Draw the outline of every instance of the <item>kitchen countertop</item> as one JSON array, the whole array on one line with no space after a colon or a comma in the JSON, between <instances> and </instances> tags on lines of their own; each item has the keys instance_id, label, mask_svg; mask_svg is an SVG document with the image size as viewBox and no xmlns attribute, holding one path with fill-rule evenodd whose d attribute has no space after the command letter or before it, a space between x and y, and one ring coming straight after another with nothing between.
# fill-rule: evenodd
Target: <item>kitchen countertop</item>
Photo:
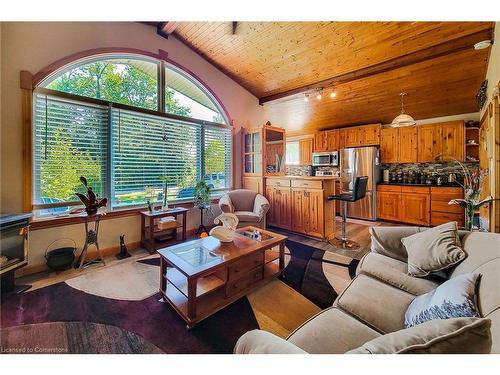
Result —
<instances>
[{"instance_id":1,"label":"kitchen countertop","mask_svg":"<svg viewBox=\"0 0 500 375\"><path fill-rule=\"evenodd\" d=\"M428 187L461 187L459 184L455 183L448 183L440 185L434 184L430 184L412 183L408 183L388 182L380 182L376 184L379 185L400 186L407 186Z\"/></svg>"},{"instance_id":2,"label":"kitchen countertop","mask_svg":"<svg viewBox=\"0 0 500 375\"><path fill-rule=\"evenodd\" d=\"M299 176L285 175L283 176L266 176L266 178L279 178L284 179L282 178L289 179L295 179L314 180L336 180L336 179L340 180L340 177L330 176Z\"/></svg>"}]
</instances>

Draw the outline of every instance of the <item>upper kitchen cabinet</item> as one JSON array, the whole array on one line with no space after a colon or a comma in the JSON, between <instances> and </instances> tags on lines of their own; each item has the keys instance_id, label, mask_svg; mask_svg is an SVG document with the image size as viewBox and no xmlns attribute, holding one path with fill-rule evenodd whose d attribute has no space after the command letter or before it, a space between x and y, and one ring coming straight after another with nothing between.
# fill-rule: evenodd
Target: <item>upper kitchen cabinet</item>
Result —
<instances>
[{"instance_id":1,"label":"upper kitchen cabinet","mask_svg":"<svg viewBox=\"0 0 500 375\"><path fill-rule=\"evenodd\" d=\"M311 165L312 163L313 142L314 140L310 138L308 139L301 139L299 142L299 164L302 165Z\"/></svg>"},{"instance_id":2,"label":"upper kitchen cabinet","mask_svg":"<svg viewBox=\"0 0 500 375\"><path fill-rule=\"evenodd\" d=\"M352 147L356 147L360 145L361 136L361 132L359 128L357 127L349 127L351 128L347 128L344 130L345 134L345 147L347 148Z\"/></svg>"},{"instance_id":3,"label":"upper kitchen cabinet","mask_svg":"<svg viewBox=\"0 0 500 375\"><path fill-rule=\"evenodd\" d=\"M441 160L449 161L455 159L462 161L465 157L465 143L464 136L465 130L463 121L454 121L440 124L441 130L441 143Z\"/></svg>"},{"instance_id":4,"label":"upper kitchen cabinet","mask_svg":"<svg viewBox=\"0 0 500 375\"><path fill-rule=\"evenodd\" d=\"M380 132L380 155L382 163L397 163L399 160L399 129L395 128L383 128Z\"/></svg>"},{"instance_id":5,"label":"upper kitchen cabinet","mask_svg":"<svg viewBox=\"0 0 500 375\"><path fill-rule=\"evenodd\" d=\"M367 146L380 145L380 124L371 124L367 125L345 128L345 148L352 147Z\"/></svg>"},{"instance_id":6,"label":"upper kitchen cabinet","mask_svg":"<svg viewBox=\"0 0 500 375\"><path fill-rule=\"evenodd\" d=\"M285 133L284 129L266 125L260 128L250 129L243 129L243 176L250 176L279 175L284 174L285 160L284 161L285 151Z\"/></svg>"},{"instance_id":7,"label":"upper kitchen cabinet","mask_svg":"<svg viewBox=\"0 0 500 375\"><path fill-rule=\"evenodd\" d=\"M368 146L379 145L380 143L380 128L381 128L380 124L374 124L372 125L366 125L361 127L361 145L364 146Z\"/></svg>"},{"instance_id":8,"label":"upper kitchen cabinet","mask_svg":"<svg viewBox=\"0 0 500 375\"><path fill-rule=\"evenodd\" d=\"M319 131L314 134L314 151L316 152L327 151L328 146L327 139L327 132L325 131Z\"/></svg>"},{"instance_id":9,"label":"upper kitchen cabinet","mask_svg":"<svg viewBox=\"0 0 500 375\"><path fill-rule=\"evenodd\" d=\"M464 121L456 121L452 122L441 123L418 126L418 162L432 162L438 160L443 160L447 161L455 159L462 161L464 160Z\"/></svg>"},{"instance_id":10,"label":"upper kitchen cabinet","mask_svg":"<svg viewBox=\"0 0 500 375\"><path fill-rule=\"evenodd\" d=\"M403 163L413 163L417 162L418 157L417 142L418 138L417 131L417 127L398 128L398 141L399 155L398 162Z\"/></svg>"}]
</instances>

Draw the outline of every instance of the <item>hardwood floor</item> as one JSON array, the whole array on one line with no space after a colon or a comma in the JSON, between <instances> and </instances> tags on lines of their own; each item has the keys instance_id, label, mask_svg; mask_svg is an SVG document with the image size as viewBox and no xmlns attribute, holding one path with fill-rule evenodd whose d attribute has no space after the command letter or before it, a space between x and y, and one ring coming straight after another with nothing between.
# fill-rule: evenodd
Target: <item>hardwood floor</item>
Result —
<instances>
[{"instance_id":1,"label":"hardwood floor","mask_svg":"<svg viewBox=\"0 0 500 375\"><path fill-rule=\"evenodd\" d=\"M357 260L361 259L364 255L370 251L370 235L368 229L373 226L398 226L398 224L387 222L383 222L379 221L375 222L355 219L347 219L346 230L347 238L356 241L360 246L359 248L354 250L335 247L328 242L277 228L271 227L269 229L278 233L286 235L291 240L334 253L347 256ZM340 217L336 217L336 236L340 237L342 221Z\"/></svg>"}]
</instances>

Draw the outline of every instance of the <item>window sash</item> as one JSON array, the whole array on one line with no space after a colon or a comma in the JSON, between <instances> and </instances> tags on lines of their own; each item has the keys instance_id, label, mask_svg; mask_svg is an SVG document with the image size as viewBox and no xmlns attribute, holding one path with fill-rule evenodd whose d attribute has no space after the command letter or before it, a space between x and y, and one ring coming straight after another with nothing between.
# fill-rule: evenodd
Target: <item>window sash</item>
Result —
<instances>
[{"instance_id":1,"label":"window sash","mask_svg":"<svg viewBox=\"0 0 500 375\"><path fill-rule=\"evenodd\" d=\"M44 119L38 118L42 115L36 111L44 98L77 106L98 109L106 121L106 126L102 133L102 141L104 146L101 156L104 161L102 167L102 195L112 199L110 203L111 208L122 207L115 200L115 186L116 170L114 166L117 160L117 154L116 147L122 147L116 141L117 113L139 118L146 118L154 122L162 124L170 124L171 130L174 125L180 129L191 129L190 135L196 134L195 139L198 143L194 156L199 164L196 171L196 179L199 180L204 173L205 163L203 145L214 137L220 137L224 148L224 160L217 160L219 164L223 164L225 179L222 186L214 186L213 191L226 190L231 187L232 179L232 135L230 126L204 121L138 108L97 99L88 98L47 89L37 89L34 93L34 109L33 132L34 138L33 179L34 187L41 183L40 174L35 172L40 165L40 147L35 144L41 139L40 126L36 124ZM54 206L53 203L44 203L39 201L40 192L34 188L33 207L37 209ZM67 206L76 205L73 199L65 202L54 204L62 207L67 202ZM158 171L147 172L153 181ZM155 154L145 150L145 155L151 157ZM174 199L174 201L186 201L186 198ZM154 136L160 136L159 130L157 128ZM128 164L133 165L135 161L131 159ZM144 205L143 201L135 205ZM181 142L179 137L174 142ZM171 196L168 201L173 201ZM155 182L155 187L159 186Z\"/></svg>"}]
</instances>

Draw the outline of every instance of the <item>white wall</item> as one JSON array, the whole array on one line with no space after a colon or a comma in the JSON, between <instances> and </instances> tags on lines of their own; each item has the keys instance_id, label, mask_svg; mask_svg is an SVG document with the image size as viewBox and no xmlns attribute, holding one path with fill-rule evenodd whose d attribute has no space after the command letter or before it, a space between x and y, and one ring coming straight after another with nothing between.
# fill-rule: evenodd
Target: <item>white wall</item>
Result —
<instances>
[{"instance_id":1,"label":"white wall","mask_svg":"<svg viewBox=\"0 0 500 375\"><path fill-rule=\"evenodd\" d=\"M21 94L19 76L21 70L27 70L34 74L59 59L84 50L107 47L121 47L141 49L156 53L161 49L168 53L169 58L193 72L211 88L225 106L234 122L238 135L235 139L235 156L234 160L237 174L234 178L237 188L240 183L241 159L240 128L263 124L263 109L258 103L258 99L172 36L168 40L157 35L154 27L133 22L113 22L33 23L5 22L1 25L0 42L2 56L1 67L1 105L4 110L1 113L1 213L22 212L23 175ZM81 245L83 241L83 227L79 225L62 227L33 231L29 261L30 266L43 263L43 251L55 239L63 237L72 237ZM125 233L127 242L139 241L140 234L140 221L138 217L124 217L124 218L102 221L100 248L118 246L118 235ZM198 210L191 210L189 214L189 227L196 228L199 222Z\"/></svg>"}]
</instances>

